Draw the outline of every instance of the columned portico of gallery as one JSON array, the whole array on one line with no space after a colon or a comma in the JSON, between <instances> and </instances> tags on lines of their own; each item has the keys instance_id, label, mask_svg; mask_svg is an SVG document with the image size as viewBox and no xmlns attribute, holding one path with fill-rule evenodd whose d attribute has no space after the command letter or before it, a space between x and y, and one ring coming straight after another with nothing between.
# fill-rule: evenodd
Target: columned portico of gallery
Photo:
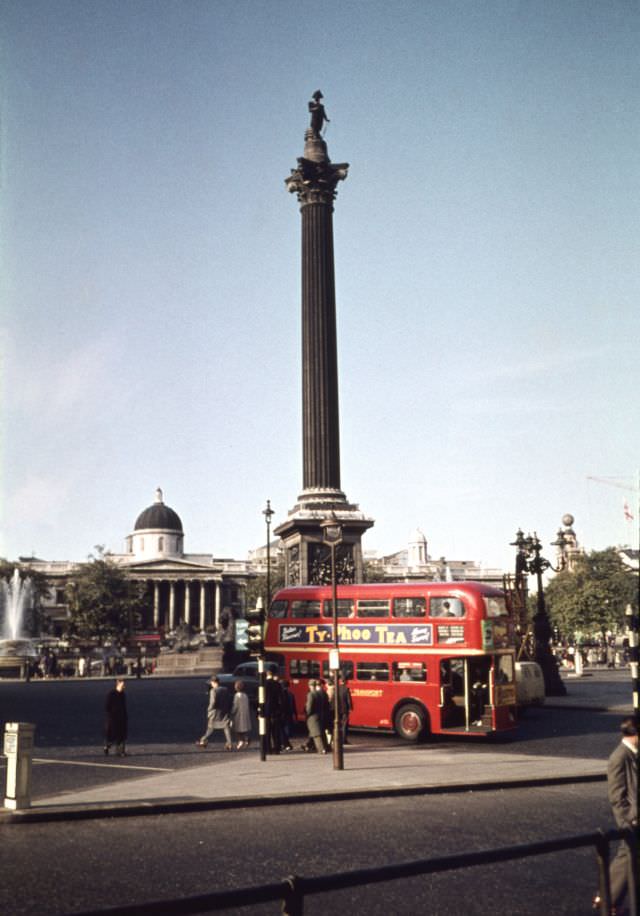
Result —
<instances>
[{"instance_id":1,"label":"columned portico of gallery","mask_svg":"<svg viewBox=\"0 0 640 916\"><path fill-rule=\"evenodd\" d=\"M145 615L142 624L143 629L162 629L169 632L183 622L200 631L208 629L218 630L221 612L224 607L238 604L237 594L233 594L229 586L221 577L195 578L166 576L161 578L145 578L151 606Z\"/></svg>"}]
</instances>

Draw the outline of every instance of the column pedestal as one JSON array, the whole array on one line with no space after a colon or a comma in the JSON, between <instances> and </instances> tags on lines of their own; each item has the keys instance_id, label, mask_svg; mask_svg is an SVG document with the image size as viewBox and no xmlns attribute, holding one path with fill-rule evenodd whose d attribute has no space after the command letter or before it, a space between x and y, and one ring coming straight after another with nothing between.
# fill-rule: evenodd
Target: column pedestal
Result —
<instances>
[{"instance_id":1,"label":"column pedestal","mask_svg":"<svg viewBox=\"0 0 640 916\"><path fill-rule=\"evenodd\" d=\"M285 558L285 581L287 586L331 583L331 561L330 548L324 543L322 523L330 516L335 517L342 529L342 542L336 550L336 574L338 583L347 584L363 581L362 535L374 524L373 519L366 517L356 504L349 504L344 496L340 500L334 490L332 496L326 491L305 491L284 522L273 531L282 538Z\"/></svg>"}]
</instances>

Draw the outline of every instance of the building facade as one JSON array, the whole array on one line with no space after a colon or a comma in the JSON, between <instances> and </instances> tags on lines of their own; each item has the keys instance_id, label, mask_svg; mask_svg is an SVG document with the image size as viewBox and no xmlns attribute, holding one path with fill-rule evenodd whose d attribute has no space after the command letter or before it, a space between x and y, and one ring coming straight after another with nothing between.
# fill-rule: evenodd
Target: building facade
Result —
<instances>
[{"instance_id":1,"label":"building facade","mask_svg":"<svg viewBox=\"0 0 640 916\"><path fill-rule=\"evenodd\" d=\"M154 502L138 515L131 534L125 538L125 553L106 553L104 557L126 572L127 576L143 585L147 598L147 607L140 629L167 633L186 623L195 630L217 632L226 625L230 614L235 618L244 616L246 584L255 574L247 562L214 557L210 554L191 554L184 551L185 538L182 522L178 514L164 503L162 490L157 488ZM43 611L46 616L49 631L57 635L61 634L68 616L66 589L80 565L66 561L47 561L34 558L20 558L19 565L42 573L49 583L50 597L43 600Z\"/></svg>"},{"instance_id":2,"label":"building facade","mask_svg":"<svg viewBox=\"0 0 640 916\"><path fill-rule=\"evenodd\" d=\"M409 536L406 547L394 553L380 556L372 552L364 552L365 571L369 578L377 578L387 581L413 581L418 580L441 581L480 581L499 587L503 586L505 571L484 566L473 560L460 560L441 557L436 559L429 556L427 539L422 530L418 529Z\"/></svg>"}]
</instances>

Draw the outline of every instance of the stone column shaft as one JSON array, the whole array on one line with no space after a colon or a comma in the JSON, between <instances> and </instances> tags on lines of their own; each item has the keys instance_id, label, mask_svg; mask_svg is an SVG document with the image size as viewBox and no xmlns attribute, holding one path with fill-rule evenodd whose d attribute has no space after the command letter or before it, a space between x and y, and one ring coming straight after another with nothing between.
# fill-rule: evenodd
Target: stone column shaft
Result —
<instances>
[{"instance_id":1,"label":"stone column shaft","mask_svg":"<svg viewBox=\"0 0 640 916\"><path fill-rule=\"evenodd\" d=\"M207 582L201 579L200 588L200 608L199 627L200 631L204 631L206 624L206 598Z\"/></svg>"},{"instance_id":2,"label":"stone column shaft","mask_svg":"<svg viewBox=\"0 0 640 916\"><path fill-rule=\"evenodd\" d=\"M169 629L171 630L175 629L175 582L171 580L170 584L169 607Z\"/></svg>"},{"instance_id":3,"label":"stone column shaft","mask_svg":"<svg viewBox=\"0 0 640 916\"><path fill-rule=\"evenodd\" d=\"M185 585L184 612L184 622L189 625L191 621L191 580L185 580L184 587Z\"/></svg>"},{"instance_id":4,"label":"stone column shaft","mask_svg":"<svg viewBox=\"0 0 640 916\"><path fill-rule=\"evenodd\" d=\"M220 623L221 603L221 585L220 581L215 581L215 593L214 616L214 623L215 631L217 634L219 627Z\"/></svg>"},{"instance_id":5,"label":"stone column shaft","mask_svg":"<svg viewBox=\"0 0 640 916\"><path fill-rule=\"evenodd\" d=\"M340 489L339 409L334 261L332 217L333 206L328 200L302 204L302 389L303 413L303 489Z\"/></svg>"}]
</instances>

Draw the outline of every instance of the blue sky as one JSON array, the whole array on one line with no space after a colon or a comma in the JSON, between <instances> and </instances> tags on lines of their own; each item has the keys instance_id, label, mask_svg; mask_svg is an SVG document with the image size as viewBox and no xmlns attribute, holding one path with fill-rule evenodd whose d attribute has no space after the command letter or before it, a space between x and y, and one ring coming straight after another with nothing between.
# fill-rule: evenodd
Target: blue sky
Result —
<instances>
[{"instance_id":1,"label":"blue sky","mask_svg":"<svg viewBox=\"0 0 640 916\"><path fill-rule=\"evenodd\" d=\"M544 543L553 540L563 513L574 513L578 537L589 550L635 540L637 493L587 479L603 476L636 486L640 462L638 314L640 10L635 2L259 2L259 0L1 0L2 556L84 559L97 543L117 552L158 485L183 520L187 550L241 558L265 539L262 510L268 497L282 522L301 491L300 217L283 181L302 152L310 94L323 92L330 121L326 138L332 160L351 163L348 181L340 184L335 220L343 490L376 522L363 547L388 552L404 546L415 527L423 528L432 555L510 565L516 528L538 531ZM630 528L622 518L626 496L636 515Z\"/></svg>"}]
</instances>

